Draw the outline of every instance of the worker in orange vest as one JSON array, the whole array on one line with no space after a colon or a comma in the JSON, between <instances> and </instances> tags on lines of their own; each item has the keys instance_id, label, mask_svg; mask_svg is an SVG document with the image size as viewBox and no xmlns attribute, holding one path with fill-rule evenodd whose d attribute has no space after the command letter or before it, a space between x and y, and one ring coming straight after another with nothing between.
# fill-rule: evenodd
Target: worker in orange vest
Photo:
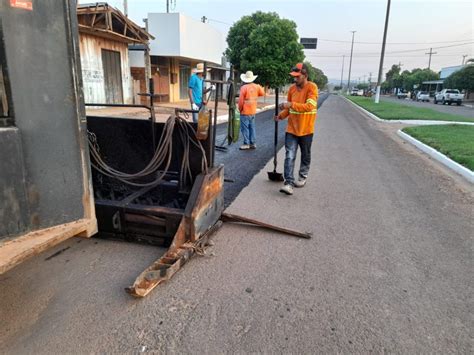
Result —
<instances>
[{"instance_id":1,"label":"worker in orange vest","mask_svg":"<svg viewBox=\"0 0 474 355\"><path fill-rule=\"evenodd\" d=\"M245 84L241 87L240 92L238 106L240 113L241 132L242 132L244 143L240 148L240 150L256 149L256 141L255 118L257 106L257 98L265 95L263 87L257 84L253 83L258 75L254 75L252 71L248 71L244 74L241 74L240 79Z\"/></svg>"},{"instance_id":2,"label":"worker in orange vest","mask_svg":"<svg viewBox=\"0 0 474 355\"><path fill-rule=\"evenodd\" d=\"M284 167L284 185L279 191L291 196L293 193L293 187L301 188L305 186L310 167L311 157L311 146L312 144L317 110L318 88L316 84L308 80L308 69L304 63L299 63L291 70L290 75L293 77L294 83L290 88L288 92L287 102L280 104L280 109L284 110L274 119L281 120L288 118L288 123L285 138L285 145L286 153ZM294 177L294 168L298 146L300 147L301 153L301 162L297 181Z\"/></svg>"}]
</instances>

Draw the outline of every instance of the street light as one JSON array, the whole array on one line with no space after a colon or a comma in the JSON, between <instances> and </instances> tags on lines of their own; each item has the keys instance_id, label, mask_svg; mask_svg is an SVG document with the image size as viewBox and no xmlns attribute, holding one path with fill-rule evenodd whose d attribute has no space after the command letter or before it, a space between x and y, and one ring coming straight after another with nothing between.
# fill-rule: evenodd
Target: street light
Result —
<instances>
[{"instance_id":1,"label":"street light","mask_svg":"<svg viewBox=\"0 0 474 355\"><path fill-rule=\"evenodd\" d=\"M387 32L388 24L390 9L391 0L388 0L387 4L387 8L386 15L384 31L382 47L380 62L379 69L377 84L376 90L375 103L379 103L380 95L381 84L383 69L383 63L385 51L386 38Z\"/></svg>"},{"instance_id":2,"label":"street light","mask_svg":"<svg viewBox=\"0 0 474 355\"><path fill-rule=\"evenodd\" d=\"M352 32L352 38L351 51L349 67L348 82L347 89L349 94L350 88L350 83L351 71L352 59L353 51L354 39L354 35L356 31L349 31Z\"/></svg>"}]
</instances>

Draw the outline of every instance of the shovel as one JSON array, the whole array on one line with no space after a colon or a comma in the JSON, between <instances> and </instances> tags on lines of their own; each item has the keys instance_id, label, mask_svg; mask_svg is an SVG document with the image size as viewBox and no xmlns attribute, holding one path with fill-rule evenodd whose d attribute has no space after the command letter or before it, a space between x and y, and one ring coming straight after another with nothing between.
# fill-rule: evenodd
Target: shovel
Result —
<instances>
[{"instance_id":1,"label":"shovel","mask_svg":"<svg viewBox=\"0 0 474 355\"><path fill-rule=\"evenodd\" d=\"M279 182L284 181L283 175L282 174L277 172L276 170L277 166L277 155L278 133L278 121L275 121L274 143L274 157L273 164L274 162L274 167L273 171L269 172L267 172L269 180ZM275 116L278 115L279 107L278 109L279 101L279 91L277 87L275 90Z\"/></svg>"}]
</instances>

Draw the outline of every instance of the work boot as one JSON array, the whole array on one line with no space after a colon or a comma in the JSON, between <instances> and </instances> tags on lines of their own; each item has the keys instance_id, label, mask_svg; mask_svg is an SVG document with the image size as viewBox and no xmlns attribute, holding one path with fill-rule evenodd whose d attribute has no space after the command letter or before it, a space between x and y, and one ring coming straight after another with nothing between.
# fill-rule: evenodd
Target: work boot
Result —
<instances>
[{"instance_id":1,"label":"work boot","mask_svg":"<svg viewBox=\"0 0 474 355\"><path fill-rule=\"evenodd\" d=\"M243 150L247 150L251 149L250 146L251 145L245 144L244 144L238 149Z\"/></svg>"},{"instance_id":2,"label":"work boot","mask_svg":"<svg viewBox=\"0 0 474 355\"><path fill-rule=\"evenodd\" d=\"M282 187L281 187L279 191L288 195L292 195L293 193L293 186L290 184L286 184Z\"/></svg>"},{"instance_id":3,"label":"work boot","mask_svg":"<svg viewBox=\"0 0 474 355\"><path fill-rule=\"evenodd\" d=\"M250 149L256 149L257 148L256 144L251 144L250 147Z\"/></svg>"},{"instance_id":4,"label":"work boot","mask_svg":"<svg viewBox=\"0 0 474 355\"><path fill-rule=\"evenodd\" d=\"M298 180L297 179L294 183L294 186L297 188L301 188L305 186L306 182L306 178L302 177L299 177Z\"/></svg>"}]
</instances>

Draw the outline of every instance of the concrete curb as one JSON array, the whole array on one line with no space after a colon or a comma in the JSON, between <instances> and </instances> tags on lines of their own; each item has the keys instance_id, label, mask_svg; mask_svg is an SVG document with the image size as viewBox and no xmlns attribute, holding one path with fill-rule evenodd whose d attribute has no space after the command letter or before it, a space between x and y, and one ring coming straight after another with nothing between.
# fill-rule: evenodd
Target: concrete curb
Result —
<instances>
[{"instance_id":1,"label":"concrete curb","mask_svg":"<svg viewBox=\"0 0 474 355\"><path fill-rule=\"evenodd\" d=\"M474 126L474 123L469 122L447 121L441 121L419 120L388 120L382 119L370 112L343 96L342 97L356 107L368 116L373 119L379 122L390 123L398 123L412 125L443 125L452 124L467 125Z\"/></svg>"},{"instance_id":2,"label":"concrete curb","mask_svg":"<svg viewBox=\"0 0 474 355\"><path fill-rule=\"evenodd\" d=\"M217 116L217 121L218 125L220 123L228 122L228 114L224 115ZM258 108L256 112L258 113L264 111L275 108L275 107L274 103L273 105L268 105L261 108Z\"/></svg>"},{"instance_id":3,"label":"concrete curb","mask_svg":"<svg viewBox=\"0 0 474 355\"><path fill-rule=\"evenodd\" d=\"M449 158L435 149L429 146L414 138L408 134L398 129L397 133L401 138L408 142L412 144L419 149L447 167L456 172L462 176L470 182L474 184L474 172Z\"/></svg>"}]
</instances>

